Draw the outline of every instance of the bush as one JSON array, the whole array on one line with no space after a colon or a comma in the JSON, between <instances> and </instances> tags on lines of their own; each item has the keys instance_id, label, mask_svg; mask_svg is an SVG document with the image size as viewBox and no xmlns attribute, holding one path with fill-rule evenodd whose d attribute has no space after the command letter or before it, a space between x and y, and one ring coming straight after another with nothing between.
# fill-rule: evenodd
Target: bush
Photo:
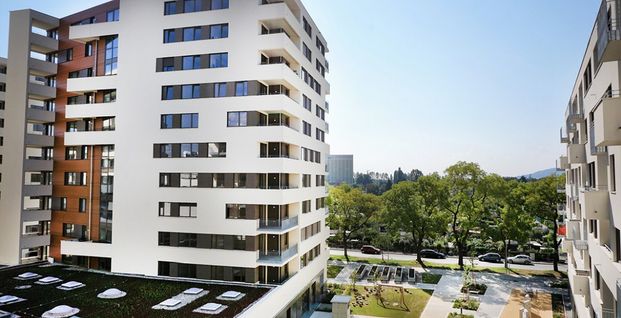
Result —
<instances>
[{"instance_id":1,"label":"bush","mask_svg":"<svg viewBox=\"0 0 621 318\"><path fill-rule=\"evenodd\" d=\"M335 278L340 272L343 268L342 266L330 265L329 265L327 269L327 277L330 278Z\"/></svg>"},{"instance_id":2,"label":"bush","mask_svg":"<svg viewBox=\"0 0 621 318\"><path fill-rule=\"evenodd\" d=\"M487 286L484 284L472 284L467 290L465 286L462 286L461 291L463 293L465 293L469 291L471 293L477 293L481 295L482 295L486 292Z\"/></svg>"},{"instance_id":3,"label":"bush","mask_svg":"<svg viewBox=\"0 0 621 318\"><path fill-rule=\"evenodd\" d=\"M569 287L569 283L567 279L562 279L560 280L556 280L551 283L550 286L556 288L567 288Z\"/></svg>"},{"instance_id":4,"label":"bush","mask_svg":"<svg viewBox=\"0 0 621 318\"><path fill-rule=\"evenodd\" d=\"M472 315L465 314L461 314L453 312L452 313L448 313L450 314L446 317L449 318L474 318L474 316Z\"/></svg>"},{"instance_id":5,"label":"bush","mask_svg":"<svg viewBox=\"0 0 621 318\"><path fill-rule=\"evenodd\" d=\"M474 311L478 310L480 303L478 300L474 299L467 300L463 298L460 298L455 300L453 304L453 308L461 308L469 310L474 310Z\"/></svg>"}]
</instances>

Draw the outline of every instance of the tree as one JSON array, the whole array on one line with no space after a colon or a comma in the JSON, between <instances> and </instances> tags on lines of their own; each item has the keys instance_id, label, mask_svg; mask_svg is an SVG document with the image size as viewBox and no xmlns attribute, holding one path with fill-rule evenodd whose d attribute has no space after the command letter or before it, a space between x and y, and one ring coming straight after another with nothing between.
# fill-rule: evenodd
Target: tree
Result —
<instances>
[{"instance_id":1,"label":"tree","mask_svg":"<svg viewBox=\"0 0 621 318\"><path fill-rule=\"evenodd\" d=\"M444 209L449 213L452 238L458 253L458 264L463 271L464 265L463 258L467 248L468 241L473 230L480 228L482 221L487 219L485 204L488 198L491 183L496 177L490 179L484 171L475 163L459 162L445 169L446 175L444 179L448 188L448 199L445 204Z\"/></svg>"},{"instance_id":2,"label":"tree","mask_svg":"<svg viewBox=\"0 0 621 318\"><path fill-rule=\"evenodd\" d=\"M389 226L396 231L404 231L412 234L412 243L414 251L417 255L417 259L419 263L424 265L419 252L422 247L424 240L433 238L447 229L448 219L441 209L445 204L447 191L441 179L436 173L432 175L420 177L417 182L406 181L394 185L392 189L385 193L382 198L385 208L382 217Z\"/></svg>"},{"instance_id":3,"label":"tree","mask_svg":"<svg viewBox=\"0 0 621 318\"><path fill-rule=\"evenodd\" d=\"M345 184L331 188L327 201L330 211L327 221L329 227L338 231L341 236L344 249L344 255L347 261L349 261L347 250L348 244L352 236L366 227L370 221L381 208L381 201L376 195L365 193L358 189Z\"/></svg>"},{"instance_id":4,"label":"tree","mask_svg":"<svg viewBox=\"0 0 621 318\"><path fill-rule=\"evenodd\" d=\"M382 262L386 261L385 260L384 257L384 253L388 251L392 246L393 239L392 238L392 233L382 233L376 236L375 236L373 240L371 241L374 246L380 248L381 250ZM389 256L388 254L388 258L389 260Z\"/></svg>"},{"instance_id":5,"label":"tree","mask_svg":"<svg viewBox=\"0 0 621 318\"><path fill-rule=\"evenodd\" d=\"M529 238L532 232L533 224L533 218L524 207L524 203L526 188L525 183L519 183L515 180L507 181L499 181L490 200L491 218L491 223L486 232L494 241L502 243L505 261L505 267L507 267L508 247L507 245L509 240L514 240L521 244L525 243Z\"/></svg>"},{"instance_id":6,"label":"tree","mask_svg":"<svg viewBox=\"0 0 621 318\"><path fill-rule=\"evenodd\" d=\"M559 247L562 241L558 237L558 205L565 202L565 195L562 193L558 193L557 189L565 184L565 176L549 176L538 180L525 184L526 190L525 205L529 212L533 213L548 225L552 225L553 229L552 235L554 252L553 261L554 271L558 271L559 253Z\"/></svg>"},{"instance_id":7,"label":"tree","mask_svg":"<svg viewBox=\"0 0 621 318\"><path fill-rule=\"evenodd\" d=\"M398 170L394 171L393 176L393 184L396 184L400 182L408 180L407 179L405 173L402 171L400 167L399 166Z\"/></svg>"}]
</instances>

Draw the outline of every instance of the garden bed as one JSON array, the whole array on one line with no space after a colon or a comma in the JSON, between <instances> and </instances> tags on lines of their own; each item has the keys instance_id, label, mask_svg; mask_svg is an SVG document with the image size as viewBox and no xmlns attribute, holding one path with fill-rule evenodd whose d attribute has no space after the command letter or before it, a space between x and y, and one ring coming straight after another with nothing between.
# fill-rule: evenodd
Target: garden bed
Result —
<instances>
[{"instance_id":1,"label":"garden bed","mask_svg":"<svg viewBox=\"0 0 621 318\"><path fill-rule=\"evenodd\" d=\"M474 318L474 316L473 315L465 314L461 314L453 312L452 313L448 313L450 314L446 317L449 318Z\"/></svg>"},{"instance_id":2,"label":"garden bed","mask_svg":"<svg viewBox=\"0 0 621 318\"><path fill-rule=\"evenodd\" d=\"M453 308L455 308L459 309L459 308L476 311L479 307L480 305L480 301L476 299L471 297L468 301L464 298L459 298L453 301Z\"/></svg>"},{"instance_id":3,"label":"garden bed","mask_svg":"<svg viewBox=\"0 0 621 318\"><path fill-rule=\"evenodd\" d=\"M340 272L343 268L343 266L333 265L329 265L327 269L327 277L330 278L335 278Z\"/></svg>"},{"instance_id":4,"label":"garden bed","mask_svg":"<svg viewBox=\"0 0 621 318\"><path fill-rule=\"evenodd\" d=\"M442 276L443 275L437 274L427 273L423 273L421 274L422 278L422 283L431 284L438 284Z\"/></svg>"},{"instance_id":5,"label":"garden bed","mask_svg":"<svg viewBox=\"0 0 621 318\"><path fill-rule=\"evenodd\" d=\"M466 286L462 286L461 291L462 293L466 293L468 292L471 294L475 294L482 295L486 293L487 287L485 284L473 284L468 287L470 288L466 288Z\"/></svg>"}]
</instances>

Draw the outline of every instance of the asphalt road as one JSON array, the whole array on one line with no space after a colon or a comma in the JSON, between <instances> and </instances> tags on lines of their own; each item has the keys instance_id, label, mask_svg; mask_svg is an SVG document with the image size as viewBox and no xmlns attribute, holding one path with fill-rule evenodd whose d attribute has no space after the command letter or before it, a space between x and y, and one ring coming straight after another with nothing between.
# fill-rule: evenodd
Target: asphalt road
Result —
<instances>
[{"instance_id":1,"label":"asphalt road","mask_svg":"<svg viewBox=\"0 0 621 318\"><path fill-rule=\"evenodd\" d=\"M509 268L536 270L553 270L553 266L552 263L544 262L536 262L532 265L509 264ZM384 254L384 259L412 261L416 259L416 254L409 254L393 253ZM428 261L433 263L446 264L457 264L459 259L455 256L450 256L445 259L431 259L423 258L424 261ZM376 258L381 259L383 255L363 254L358 250L348 250L348 255L350 256L366 258ZM504 263L496 263L482 262L475 260L473 265L484 267L504 267ZM339 248L334 248L330 247L330 255L344 255L343 250ZM567 271L567 268L566 264L559 264L559 270L563 271ZM469 264L469 259L464 259L465 264Z\"/></svg>"}]
</instances>

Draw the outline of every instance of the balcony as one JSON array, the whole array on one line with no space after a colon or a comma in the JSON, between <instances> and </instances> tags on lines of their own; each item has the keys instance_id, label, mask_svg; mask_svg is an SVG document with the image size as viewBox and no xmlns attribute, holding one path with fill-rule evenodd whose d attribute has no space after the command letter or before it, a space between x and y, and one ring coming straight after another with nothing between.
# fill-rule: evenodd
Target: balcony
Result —
<instances>
[{"instance_id":1,"label":"balcony","mask_svg":"<svg viewBox=\"0 0 621 318\"><path fill-rule=\"evenodd\" d=\"M288 218L280 219L260 219L259 222L258 230L271 233L274 232L283 232L293 228L298 225L298 216Z\"/></svg>"},{"instance_id":2,"label":"balcony","mask_svg":"<svg viewBox=\"0 0 621 318\"><path fill-rule=\"evenodd\" d=\"M30 71L33 75L42 76L48 76L56 74L58 68L57 64L50 62L30 57L29 61L29 65Z\"/></svg>"},{"instance_id":3,"label":"balcony","mask_svg":"<svg viewBox=\"0 0 621 318\"><path fill-rule=\"evenodd\" d=\"M580 108L576 105L571 105L573 104L569 103L566 109L565 116L567 122L572 123L579 123L583 121L584 117L584 115Z\"/></svg>"},{"instance_id":4,"label":"balcony","mask_svg":"<svg viewBox=\"0 0 621 318\"><path fill-rule=\"evenodd\" d=\"M559 158L558 165L558 169L562 169L563 170L568 169L570 168L567 156L560 156Z\"/></svg>"},{"instance_id":5,"label":"balcony","mask_svg":"<svg viewBox=\"0 0 621 318\"><path fill-rule=\"evenodd\" d=\"M42 100L46 100L56 98L56 88L41 84L37 83L30 82L28 85L28 90L29 96L33 99Z\"/></svg>"},{"instance_id":6,"label":"balcony","mask_svg":"<svg viewBox=\"0 0 621 318\"><path fill-rule=\"evenodd\" d=\"M79 25L70 26L69 33L69 39L77 41L84 43L95 40L99 39L102 37L118 34L120 33L120 26L118 21L113 21L109 22L105 22Z\"/></svg>"},{"instance_id":7,"label":"balcony","mask_svg":"<svg viewBox=\"0 0 621 318\"><path fill-rule=\"evenodd\" d=\"M54 122L55 120L55 112L42 109L32 108L32 107L27 109L26 114L26 118L31 121L43 123L47 123Z\"/></svg>"},{"instance_id":8,"label":"balcony","mask_svg":"<svg viewBox=\"0 0 621 318\"><path fill-rule=\"evenodd\" d=\"M66 132L65 134L64 141L66 146L89 145L104 145L115 144L116 136L115 131L84 131L80 132Z\"/></svg>"},{"instance_id":9,"label":"balcony","mask_svg":"<svg viewBox=\"0 0 621 318\"><path fill-rule=\"evenodd\" d=\"M563 128L561 128L560 131L560 142L565 144L569 143L569 138L565 133L564 135Z\"/></svg>"},{"instance_id":10,"label":"balcony","mask_svg":"<svg viewBox=\"0 0 621 318\"><path fill-rule=\"evenodd\" d=\"M582 295L587 295L589 292L589 274L587 271L577 270L576 269L574 277L573 275L573 281L572 292L575 293Z\"/></svg>"},{"instance_id":11,"label":"balcony","mask_svg":"<svg viewBox=\"0 0 621 318\"><path fill-rule=\"evenodd\" d=\"M47 196L51 196L52 194L52 185L25 185L23 195L25 196L34 197Z\"/></svg>"},{"instance_id":12,"label":"balcony","mask_svg":"<svg viewBox=\"0 0 621 318\"><path fill-rule=\"evenodd\" d=\"M67 105L65 109L65 118L75 118L77 119L82 118L112 117L114 117L118 112L118 106L117 102L110 102L106 103L84 103Z\"/></svg>"},{"instance_id":13,"label":"balcony","mask_svg":"<svg viewBox=\"0 0 621 318\"><path fill-rule=\"evenodd\" d=\"M54 138L53 136L34 134L28 133L25 138L25 142L26 146L47 147L53 147L54 145Z\"/></svg>"},{"instance_id":14,"label":"balcony","mask_svg":"<svg viewBox=\"0 0 621 318\"><path fill-rule=\"evenodd\" d=\"M24 162L24 170L27 171L53 171L53 160L28 159L27 158Z\"/></svg>"},{"instance_id":15,"label":"balcony","mask_svg":"<svg viewBox=\"0 0 621 318\"><path fill-rule=\"evenodd\" d=\"M620 11L620 4L619 0L607 0L601 2L601 4L596 23L597 33L597 39L595 53L595 69L597 69L602 62L616 61L621 54L621 39L619 9ZM608 9L610 3L610 10Z\"/></svg>"},{"instance_id":16,"label":"balcony","mask_svg":"<svg viewBox=\"0 0 621 318\"><path fill-rule=\"evenodd\" d=\"M22 213L22 222L28 222L47 221L51 220L51 210L31 209L25 209Z\"/></svg>"},{"instance_id":17,"label":"balcony","mask_svg":"<svg viewBox=\"0 0 621 318\"><path fill-rule=\"evenodd\" d=\"M21 238L20 244L20 248L24 249L29 248L44 246L46 246L50 244L50 236L49 234L43 235L33 234L31 235L22 235Z\"/></svg>"},{"instance_id":18,"label":"balcony","mask_svg":"<svg viewBox=\"0 0 621 318\"><path fill-rule=\"evenodd\" d=\"M586 163L586 156L585 145L579 144L569 144L567 148L567 155L569 163L570 164L579 164Z\"/></svg>"},{"instance_id":19,"label":"balcony","mask_svg":"<svg viewBox=\"0 0 621 318\"><path fill-rule=\"evenodd\" d=\"M284 250L274 251L267 251L263 250L259 251L259 255L258 262L261 265L278 265L276 266L284 265L298 253L298 248L297 244Z\"/></svg>"},{"instance_id":20,"label":"balcony","mask_svg":"<svg viewBox=\"0 0 621 318\"><path fill-rule=\"evenodd\" d=\"M591 137L594 141L594 146L600 147L605 146L621 145L621 98L617 93L616 96L603 98L595 108L593 115L593 121L594 123L592 131L593 133Z\"/></svg>"},{"instance_id":21,"label":"balcony","mask_svg":"<svg viewBox=\"0 0 621 318\"><path fill-rule=\"evenodd\" d=\"M59 44L58 40L39 34L35 33L31 33L30 38L31 46L31 50L40 53L45 54L53 52L58 51Z\"/></svg>"},{"instance_id":22,"label":"balcony","mask_svg":"<svg viewBox=\"0 0 621 318\"><path fill-rule=\"evenodd\" d=\"M79 93L90 92L100 90L110 90L114 89L118 86L117 79L116 75L109 75L107 76L99 76L79 78L71 78L67 79L67 92L72 92Z\"/></svg>"},{"instance_id":23,"label":"balcony","mask_svg":"<svg viewBox=\"0 0 621 318\"><path fill-rule=\"evenodd\" d=\"M587 219L608 220L610 219L611 211L609 193L606 189L589 188L584 190L580 192L580 201L582 204L582 211Z\"/></svg>"},{"instance_id":24,"label":"balcony","mask_svg":"<svg viewBox=\"0 0 621 318\"><path fill-rule=\"evenodd\" d=\"M94 257L112 257L112 244L106 243L99 243L92 241L66 240L60 240L60 246L61 254L76 255L82 255Z\"/></svg>"}]
</instances>

